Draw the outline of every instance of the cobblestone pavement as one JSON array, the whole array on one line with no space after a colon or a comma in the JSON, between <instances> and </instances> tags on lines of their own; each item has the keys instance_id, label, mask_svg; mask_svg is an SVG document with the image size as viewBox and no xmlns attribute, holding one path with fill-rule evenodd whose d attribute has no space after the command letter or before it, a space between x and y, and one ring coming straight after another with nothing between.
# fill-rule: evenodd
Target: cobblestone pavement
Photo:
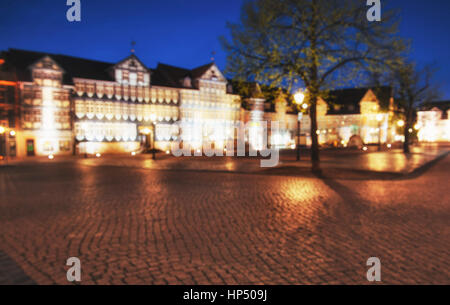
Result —
<instances>
[{"instance_id":1,"label":"cobblestone pavement","mask_svg":"<svg viewBox=\"0 0 450 305\"><path fill-rule=\"evenodd\" d=\"M450 157L446 157L420 176L388 180L340 180L325 178L191 171L168 171L129 167L84 165L76 162L26 164L0 168L0 282L10 283L67 284L65 260L74 255L82 260L82 283L89 284L366 284L367 258L374 256L381 258L383 284L450 284L450 201L448 196Z\"/></svg>"}]
</instances>

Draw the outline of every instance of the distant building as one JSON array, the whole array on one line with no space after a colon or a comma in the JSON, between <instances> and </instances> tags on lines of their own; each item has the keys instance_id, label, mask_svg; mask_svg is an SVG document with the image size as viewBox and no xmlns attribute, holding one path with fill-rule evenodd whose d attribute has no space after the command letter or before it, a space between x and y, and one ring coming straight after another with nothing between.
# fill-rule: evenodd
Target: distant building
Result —
<instances>
[{"instance_id":1,"label":"distant building","mask_svg":"<svg viewBox=\"0 0 450 305\"><path fill-rule=\"evenodd\" d=\"M180 139L194 147L201 146L203 141L213 139L219 143L234 138L232 130L240 117L240 103L239 96L231 94L227 81L214 63L208 64L192 70L161 64L154 69L147 68L134 53L118 63L107 63L62 55L10 49L1 53L0 96L8 95L8 102L3 103L0 99L0 123L5 122L5 117L16 118L16 110L20 115L20 124L15 124L16 132L17 154L22 156L81 153L101 153L130 152L151 148L150 134L155 141L155 148L168 149L171 142ZM9 106L11 94L15 95L14 106ZM5 75L14 80L14 82L7 80Z\"/></svg>"},{"instance_id":2,"label":"distant building","mask_svg":"<svg viewBox=\"0 0 450 305\"><path fill-rule=\"evenodd\" d=\"M0 70L0 129L1 127L3 132L0 136L0 156L8 155L12 156L16 156L16 142L15 131L19 126L19 119L18 88L17 84L12 73L4 72ZM4 63L0 58L0 69Z\"/></svg>"},{"instance_id":3,"label":"distant building","mask_svg":"<svg viewBox=\"0 0 450 305\"><path fill-rule=\"evenodd\" d=\"M420 142L446 142L450 141L450 101L443 101L437 102L427 103L419 107L419 111L417 113L417 124L416 129L418 129L418 138Z\"/></svg>"},{"instance_id":4,"label":"distant building","mask_svg":"<svg viewBox=\"0 0 450 305\"><path fill-rule=\"evenodd\" d=\"M378 88L354 88L331 91L327 100L319 99L317 112L318 116L318 125L319 143L337 146L360 146L364 144L391 143L395 141L395 132L391 127L390 120L392 117L393 101L391 88L387 87L380 87ZM309 118L305 120L306 126L310 126Z\"/></svg>"},{"instance_id":5,"label":"distant building","mask_svg":"<svg viewBox=\"0 0 450 305\"><path fill-rule=\"evenodd\" d=\"M365 144L391 143L398 140L395 130L390 123L393 115L393 100L390 87L382 87L378 88L355 88L330 91L327 99L318 99L317 111L319 144L324 145L345 147L350 146L355 146L359 147ZM295 148L297 141L297 123L298 117L297 112L292 105L288 105L283 99L267 102L252 103L250 113L259 112L264 106L264 121L280 121L280 129L277 134L272 134L271 144L284 148ZM311 145L310 124L310 115L304 114L301 121L301 145Z\"/></svg>"}]
</instances>

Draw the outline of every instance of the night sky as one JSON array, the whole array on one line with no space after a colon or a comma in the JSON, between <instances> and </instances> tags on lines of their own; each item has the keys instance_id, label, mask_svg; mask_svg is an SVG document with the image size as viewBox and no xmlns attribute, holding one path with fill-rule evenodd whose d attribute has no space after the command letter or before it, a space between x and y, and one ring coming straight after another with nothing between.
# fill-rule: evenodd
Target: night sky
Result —
<instances>
[{"instance_id":1,"label":"night sky","mask_svg":"<svg viewBox=\"0 0 450 305\"><path fill-rule=\"evenodd\" d=\"M46 0L32 1L0 0L0 50L15 48L63 54L111 62L116 62L129 55L132 41L136 41L136 54L149 67L154 67L159 62L191 68L210 62L212 50L216 52L215 59L221 69L225 68L225 55L218 40L218 36L227 35L226 22L239 20L241 0L136 0L120 1L98 0L81 0L82 12L82 21L69 23L66 18L66 0ZM413 41L413 50L411 57L420 64L433 63L440 68L434 80L440 87L443 98L450 99L450 0L393 0L390 5L401 9L402 22L400 35Z\"/></svg>"}]
</instances>

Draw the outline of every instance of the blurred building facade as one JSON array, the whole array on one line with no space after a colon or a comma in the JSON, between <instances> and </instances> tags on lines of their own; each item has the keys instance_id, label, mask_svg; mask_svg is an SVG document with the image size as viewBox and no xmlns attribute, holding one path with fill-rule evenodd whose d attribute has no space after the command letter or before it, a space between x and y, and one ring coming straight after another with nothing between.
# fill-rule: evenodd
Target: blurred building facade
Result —
<instances>
[{"instance_id":1,"label":"blurred building facade","mask_svg":"<svg viewBox=\"0 0 450 305\"><path fill-rule=\"evenodd\" d=\"M417 122L416 129L418 129L418 138L420 142L450 142L450 101L439 101L437 102L427 103L421 106L417 114Z\"/></svg>"},{"instance_id":2,"label":"blurred building facade","mask_svg":"<svg viewBox=\"0 0 450 305\"><path fill-rule=\"evenodd\" d=\"M118 63L108 63L55 54L10 49L1 53L0 96L0 123L13 132L16 145L16 155L23 156L61 154L134 152L146 148L169 149L169 143L179 139L194 146L200 146L205 139L213 139L220 142L234 138L232 129L240 119L240 97L231 93L227 81L214 63L208 64L191 70L160 64L154 69L147 68L134 53Z\"/></svg>"},{"instance_id":3,"label":"blurred building facade","mask_svg":"<svg viewBox=\"0 0 450 305\"><path fill-rule=\"evenodd\" d=\"M169 150L173 141L179 141L197 151L207 142L219 149L237 138L236 127L241 123L246 123L245 141L255 149L262 149L266 142L264 136L268 135L267 143L272 147L294 149L298 143L309 146L311 142L309 113L306 108L298 130L298 106L287 102L283 94L271 100L266 99L259 85L254 85L250 97L241 99L215 64L210 63L191 70L159 63L155 69L147 68L133 52L126 58L116 63L109 63L56 54L10 49L1 53L0 60L0 128L4 129L0 143L0 155L23 156L66 154L137 152L152 149ZM319 144L323 146L343 147L393 143L401 140L402 135L397 134L392 93L389 87L373 88L354 88L331 91L325 99L319 99L317 108ZM417 128L419 141L449 141L449 101L424 107L419 111ZM272 129L270 122L278 122L278 129ZM240 106L244 102L246 108Z\"/></svg>"},{"instance_id":4,"label":"blurred building facade","mask_svg":"<svg viewBox=\"0 0 450 305\"><path fill-rule=\"evenodd\" d=\"M393 105L392 90L388 86L378 88L355 88L330 91L327 99L318 99L317 112L319 144L324 146L345 147L351 146L360 147L367 144L383 144L395 142L397 134L392 122L393 116ZM281 122L277 134L271 133L271 144L281 148L295 148L299 140L301 145L311 146L311 137L310 133L311 123L307 110L301 118L300 125L300 137L298 137L298 112L295 105L290 105L282 98L271 101L264 101L252 98L253 101L259 101L259 103L249 103L252 107L245 117L247 121L251 121L264 108L263 120L267 122L269 127L271 121Z\"/></svg>"}]
</instances>

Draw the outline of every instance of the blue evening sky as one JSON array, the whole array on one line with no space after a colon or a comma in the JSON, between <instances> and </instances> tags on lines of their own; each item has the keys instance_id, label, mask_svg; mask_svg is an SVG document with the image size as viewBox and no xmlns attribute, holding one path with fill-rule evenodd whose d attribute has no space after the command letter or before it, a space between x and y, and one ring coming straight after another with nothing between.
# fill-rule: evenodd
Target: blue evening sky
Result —
<instances>
[{"instance_id":1,"label":"blue evening sky","mask_svg":"<svg viewBox=\"0 0 450 305\"><path fill-rule=\"evenodd\" d=\"M69 23L66 19L66 0L46 0L32 1L0 0L0 50L16 48L57 53L112 62L116 62L130 54L130 41L136 40L136 53L148 67L154 67L159 62L190 68L210 62L212 50L216 52L216 62L222 70L225 66L225 55L218 40L218 36L227 34L226 21L234 22L239 19L242 0L135 0L122 1L102 0L81 0L82 12L82 22ZM402 10L401 36L413 40L411 57L421 65L431 63L439 67L434 81L440 85L444 98L450 99L450 0L391 0L391 5Z\"/></svg>"}]
</instances>

